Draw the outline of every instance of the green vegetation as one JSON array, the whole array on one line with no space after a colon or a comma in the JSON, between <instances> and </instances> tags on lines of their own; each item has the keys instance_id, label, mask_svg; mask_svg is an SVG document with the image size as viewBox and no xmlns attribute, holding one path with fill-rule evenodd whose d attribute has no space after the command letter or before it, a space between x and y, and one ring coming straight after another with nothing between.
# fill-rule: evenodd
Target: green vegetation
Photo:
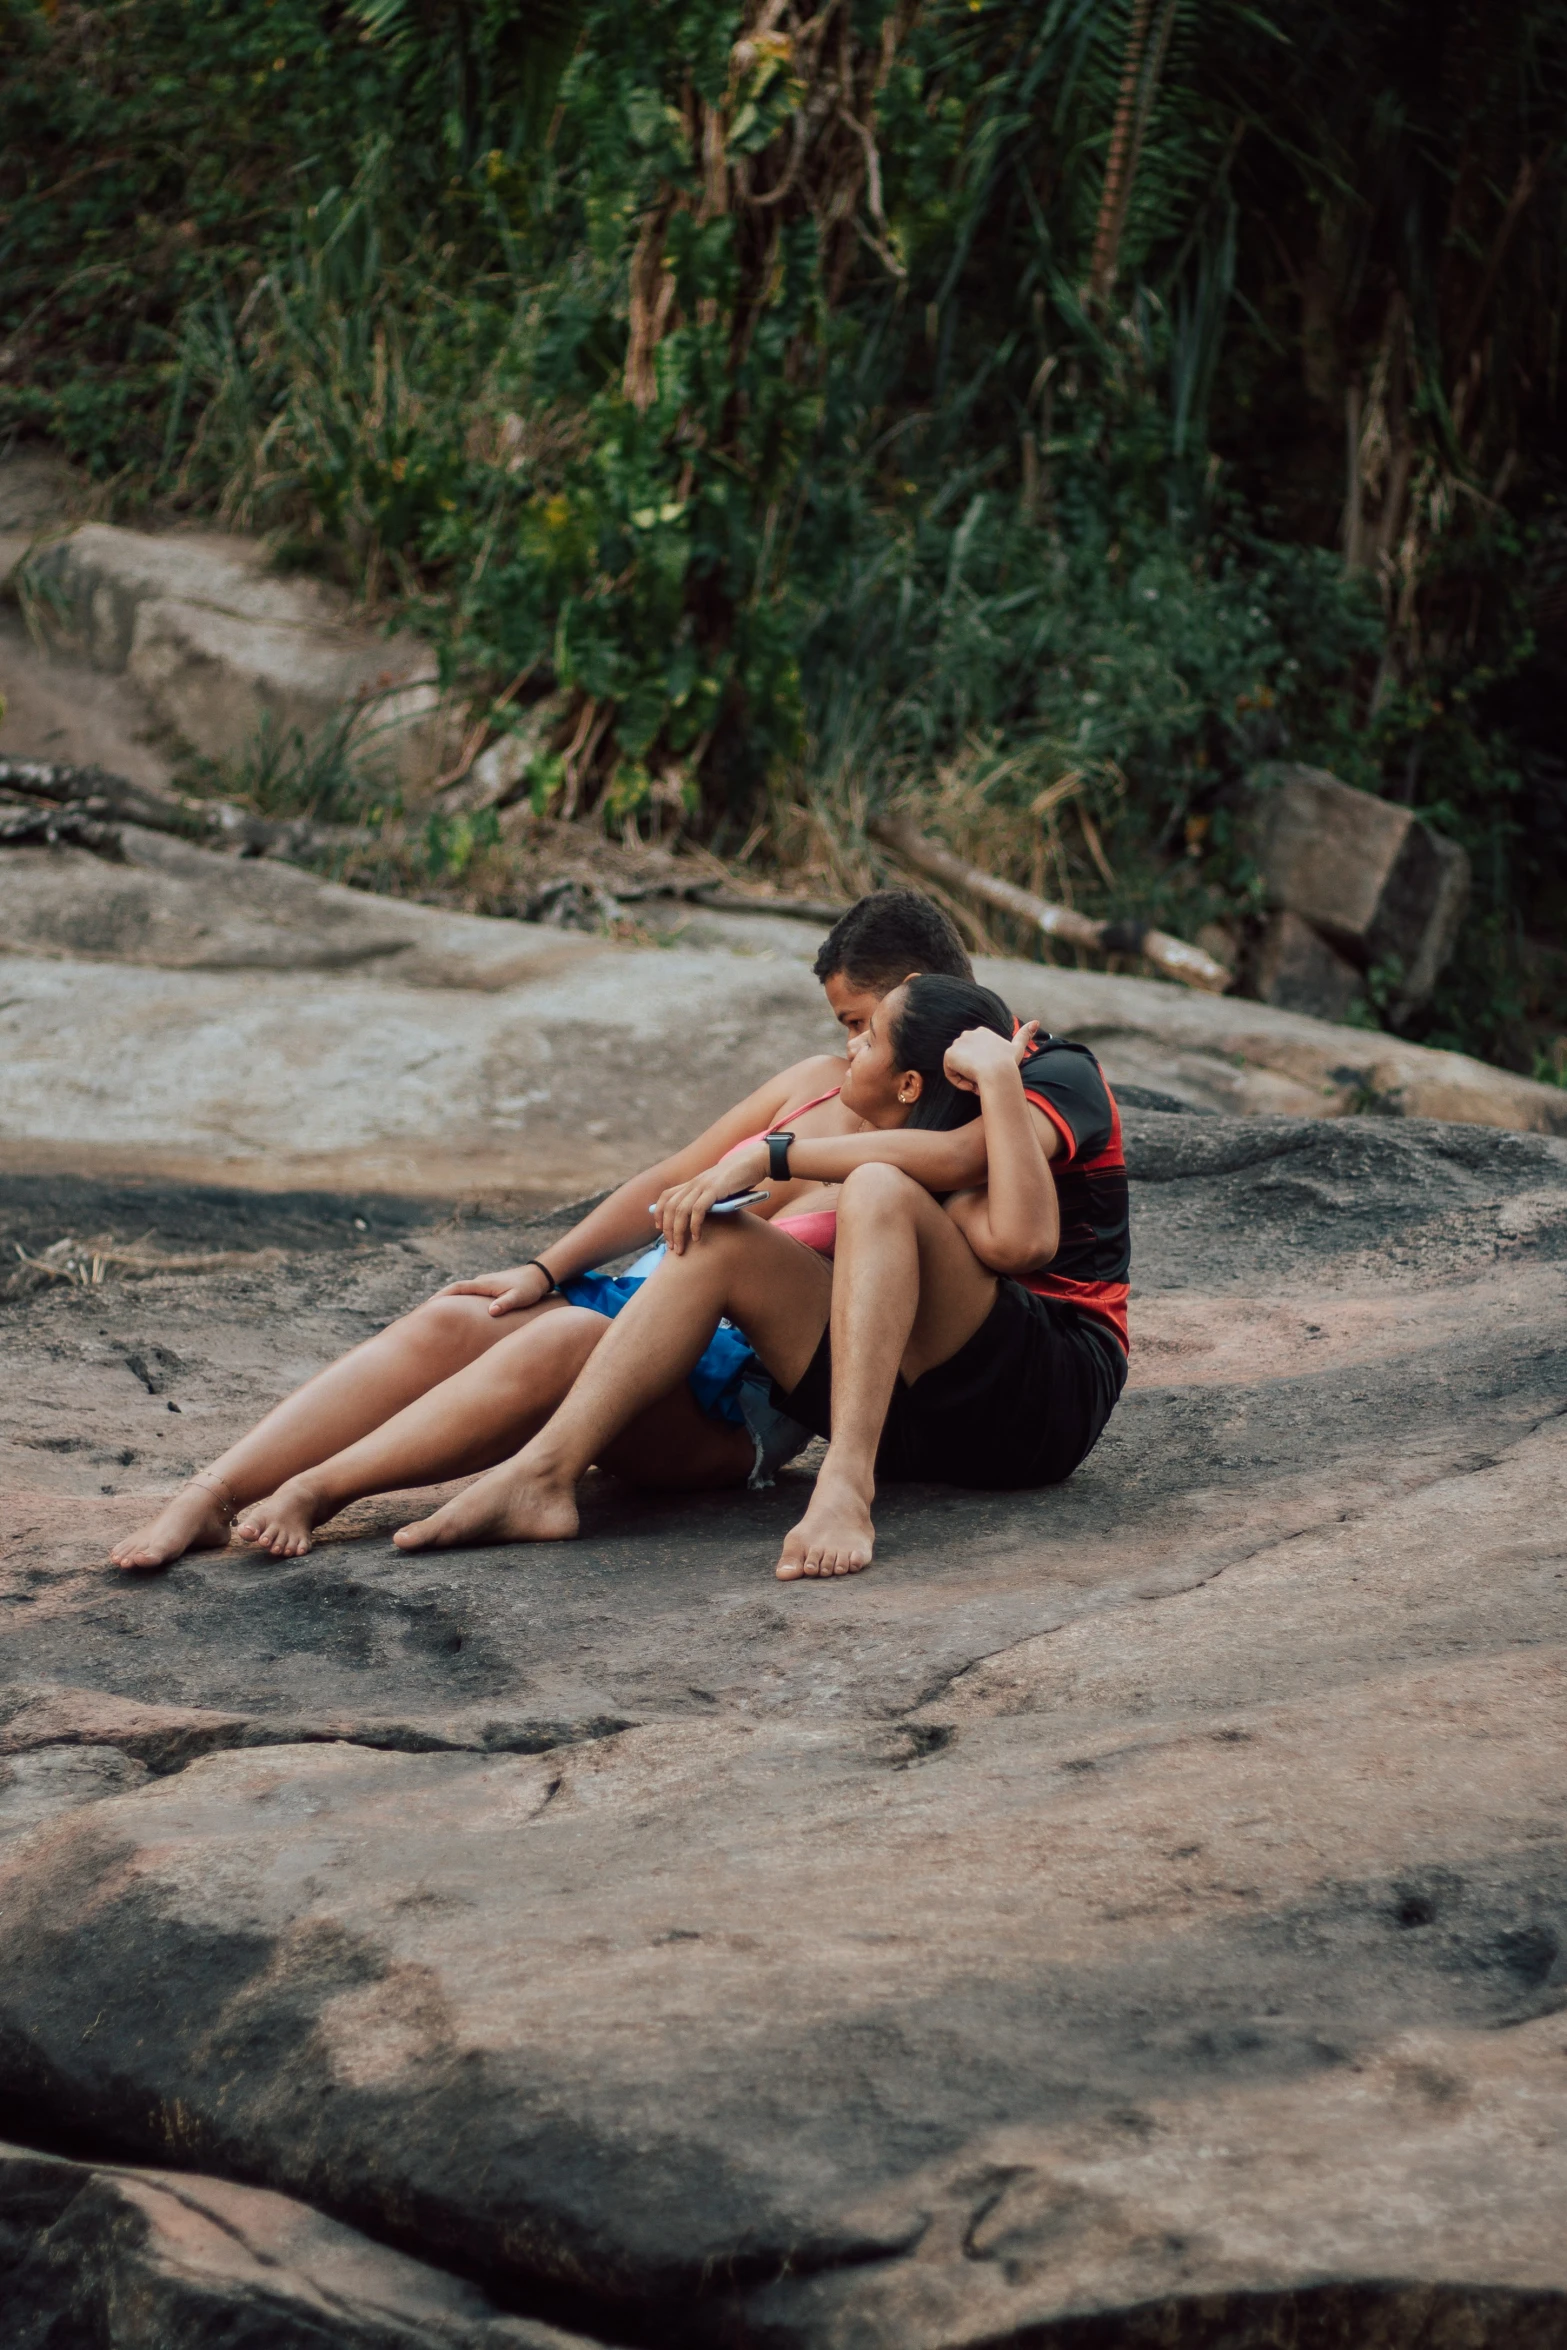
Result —
<instances>
[{"instance_id":1,"label":"green vegetation","mask_svg":"<svg viewBox=\"0 0 1567 2350\"><path fill-rule=\"evenodd\" d=\"M864 821L896 797L962 851L1093 910L1143 913L1180 928L1245 919L1255 894L1233 821L1239 778L1258 756L1304 757L1423 809L1471 850L1476 909L1427 1033L1532 1069L1567 1026L1567 763L1567 523L1561 466L1567 0L1317 0L531 0L0 0L0 430L47 435L112 483L119 510L186 505L275 533L281 560L318 565L420 622L505 726L547 694L558 713L529 771L535 805L649 836L684 827L727 855L849 887L880 871Z\"/></svg>"}]
</instances>

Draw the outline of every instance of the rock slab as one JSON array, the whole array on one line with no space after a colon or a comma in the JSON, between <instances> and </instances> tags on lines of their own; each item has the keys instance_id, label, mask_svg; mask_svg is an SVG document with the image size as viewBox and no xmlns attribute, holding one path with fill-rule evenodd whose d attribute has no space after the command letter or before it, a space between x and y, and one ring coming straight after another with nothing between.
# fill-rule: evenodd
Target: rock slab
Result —
<instances>
[{"instance_id":1,"label":"rock slab","mask_svg":"<svg viewBox=\"0 0 1567 2350\"><path fill-rule=\"evenodd\" d=\"M71 848L0 853L0 1163L19 1168L451 1194L530 1190L535 1198L592 1190L677 1145L771 1070L842 1044L808 966L820 936L801 923L664 909L639 945L375 897L266 861L229 858L126 826L123 866ZM1289 1117L1433 1117L1542 1132L1567 1132L1567 1092L1389 1036L1148 981L994 960L980 970L1018 1012L1092 1045L1118 1087L1200 1108Z\"/></svg>"},{"instance_id":2,"label":"rock slab","mask_svg":"<svg viewBox=\"0 0 1567 2350\"><path fill-rule=\"evenodd\" d=\"M0 2307L7 2350L63 2350L87 2342L100 2350L276 2350L574 2350L572 2336L508 2316L472 2287L383 2247L283 2196L186 2173L91 2165L0 2143Z\"/></svg>"},{"instance_id":3,"label":"rock slab","mask_svg":"<svg viewBox=\"0 0 1567 2350\"><path fill-rule=\"evenodd\" d=\"M86 523L31 555L24 573L37 620L51 640L102 672L123 676L138 691L153 720L196 751L217 760L238 760L265 726L315 739L357 704L367 710L358 748L405 782L429 781L439 766L447 725L431 651L412 635L377 636L358 619L344 594L322 582L273 572L264 543L226 533L151 534Z\"/></svg>"},{"instance_id":4,"label":"rock slab","mask_svg":"<svg viewBox=\"0 0 1567 2350\"><path fill-rule=\"evenodd\" d=\"M804 1490L655 1502L594 1481L583 1541L534 1551L405 1556L385 1541L408 1501L364 1507L298 1563L210 1553L147 1582L106 1579L100 1547L143 1503L112 1486L169 1484L282 1387L452 1269L522 1247L528 1235L401 1220L322 1234L302 1208L280 1265L34 1297L12 1308L4 1648L0 2081L11 2135L266 2189L465 2279L506 2310L604 2342L886 2350L1105 2345L1555 2345L1567 2332L1567 1857L1562 1834L1567 1567L1558 1496L1567 1459L1567 1149L1552 1139L1409 1121L1264 1121L1144 1113L1130 1118L1136 1260L1134 1380L1101 1445L1066 1487L1030 1496L893 1488L876 1570L848 1585L777 1587L769 1563Z\"/></svg>"}]
</instances>

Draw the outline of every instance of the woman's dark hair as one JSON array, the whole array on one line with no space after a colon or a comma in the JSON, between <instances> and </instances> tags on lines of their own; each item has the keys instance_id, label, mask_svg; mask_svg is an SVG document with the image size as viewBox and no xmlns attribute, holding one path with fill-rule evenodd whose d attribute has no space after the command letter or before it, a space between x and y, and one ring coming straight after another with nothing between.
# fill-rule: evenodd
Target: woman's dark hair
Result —
<instances>
[{"instance_id":1,"label":"woman's dark hair","mask_svg":"<svg viewBox=\"0 0 1567 2350\"><path fill-rule=\"evenodd\" d=\"M972 1121L981 1110L977 1095L954 1086L943 1072L943 1056L960 1033L973 1028L987 1028L1010 1041L1014 1033L1014 1018L998 995L974 982L925 973L908 981L890 1038L897 1066L918 1072L925 1082L907 1123L912 1128L947 1131Z\"/></svg>"}]
</instances>

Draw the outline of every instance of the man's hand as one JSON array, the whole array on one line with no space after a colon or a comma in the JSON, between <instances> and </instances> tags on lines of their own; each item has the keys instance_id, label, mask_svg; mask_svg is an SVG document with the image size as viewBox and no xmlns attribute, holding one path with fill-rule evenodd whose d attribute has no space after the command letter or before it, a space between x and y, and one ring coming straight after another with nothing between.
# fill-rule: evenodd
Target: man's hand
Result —
<instances>
[{"instance_id":1,"label":"man's hand","mask_svg":"<svg viewBox=\"0 0 1567 2350\"><path fill-rule=\"evenodd\" d=\"M961 1090L978 1093L982 1077L1007 1068L1018 1069L1032 1052L1039 1022L1031 1021L1024 1024L1010 1041L989 1029L977 1028L962 1032L948 1049L944 1059L944 1074Z\"/></svg>"},{"instance_id":2,"label":"man's hand","mask_svg":"<svg viewBox=\"0 0 1567 2350\"><path fill-rule=\"evenodd\" d=\"M553 1293L547 1275L536 1263L525 1266L447 1284L437 1295L488 1297L494 1301L488 1309L492 1318L533 1307Z\"/></svg>"},{"instance_id":3,"label":"man's hand","mask_svg":"<svg viewBox=\"0 0 1567 2350\"><path fill-rule=\"evenodd\" d=\"M713 1202L735 1193L755 1188L769 1173L769 1153L765 1137L742 1145L695 1179L667 1188L654 1204L653 1219L672 1256L679 1256L698 1239Z\"/></svg>"}]
</instances>

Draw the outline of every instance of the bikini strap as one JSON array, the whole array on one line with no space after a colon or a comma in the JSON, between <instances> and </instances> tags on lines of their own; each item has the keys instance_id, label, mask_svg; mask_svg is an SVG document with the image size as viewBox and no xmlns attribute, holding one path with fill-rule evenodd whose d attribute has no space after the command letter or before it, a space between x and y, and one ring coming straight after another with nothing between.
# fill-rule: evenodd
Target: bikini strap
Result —
<instances>
[{"instance_id":1,"label":"bikini strap","mask_svg":"<svg viewBox=\"0 0 1567 2350\"><path fill-rule=\"evenodd\" d=\"M795 1118L838 1097L842 1087L836 1087L822 1095L796 1106L782 1114L763 1132L769 1134L780 1131L787 1120Z\"/></svg>"}]
</instances>

